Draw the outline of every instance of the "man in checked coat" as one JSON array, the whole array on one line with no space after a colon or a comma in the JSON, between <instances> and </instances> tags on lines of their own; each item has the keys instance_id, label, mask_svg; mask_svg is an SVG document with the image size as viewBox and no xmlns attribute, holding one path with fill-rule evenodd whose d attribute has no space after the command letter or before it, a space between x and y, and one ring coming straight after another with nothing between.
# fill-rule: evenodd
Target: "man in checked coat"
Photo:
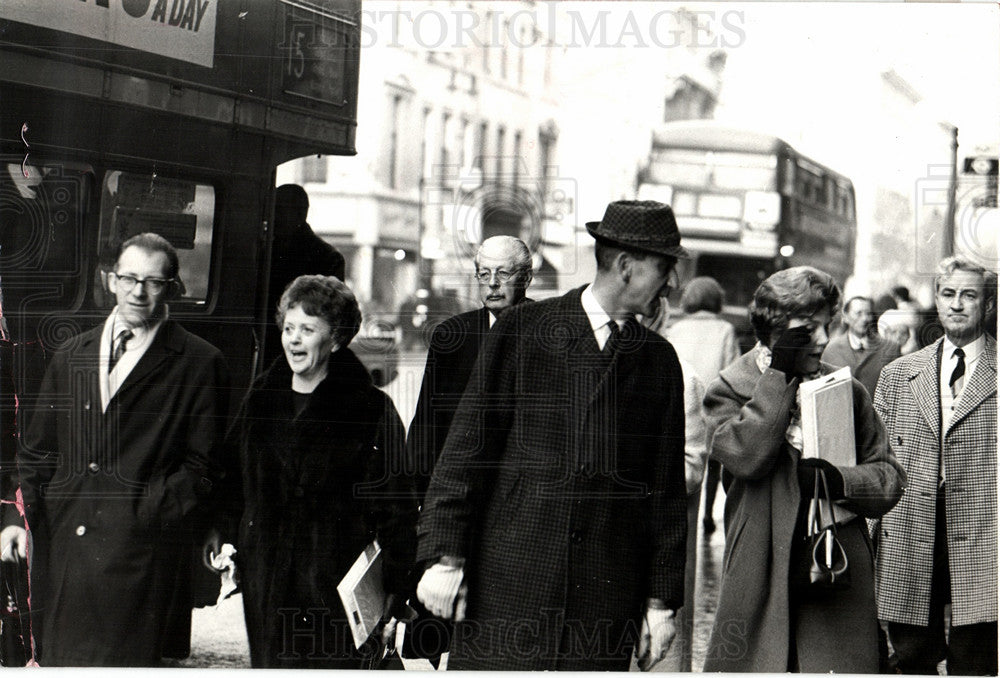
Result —
<instances>
[{"instance_id":1,"label":"man in checked coat","mask_svg":"<svg viewBox=\"0 0 1000 678\"><path fill-rule=\"evenodd\" d=\"M908 475L908 487L900 503L874 526L877 543L876 578L879 619L887 623L889 637L903 673L936 674L938 662L946 658L949 675L997 675L997 343L984 332L984 319L996 305L997 275L961 257L948 257L939 264L935 285L936 307L946 335L930 346L890 363L881 373L873 404L886 425L892 450ZM950 633L945 643L945 605L951 603Z\"/></svg>"},{"instance_id":2,"label":"man in checked coat","mask_svg":"<svg viewBox=\"0 0 1000 678\"><path fill-rule=\"evenodd\" d=\"M611 203L601 221L586 224L596 241L597 274L593 283L557 298L516 306L503 314L487 338L433 474L418 526L418 561L426 568L417 589L418 598L435 615L457 618L448 669L543 670L627 670L636 643L640 668L647 669L664 656L674 636L674 614L683 601L686 525L683 378L671 344L637 323L633 315L654 316L665 293L677 258L685 256L671 208L651 201Z\"/></svg>"}]
</instances>

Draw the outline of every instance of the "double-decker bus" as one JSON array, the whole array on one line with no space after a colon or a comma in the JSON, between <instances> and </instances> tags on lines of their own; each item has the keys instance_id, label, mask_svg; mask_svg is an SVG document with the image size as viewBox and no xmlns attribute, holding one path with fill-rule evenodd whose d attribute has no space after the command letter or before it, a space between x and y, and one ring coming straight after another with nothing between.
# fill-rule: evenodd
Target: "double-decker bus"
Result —
<instances>
[{"instance_id":1,"label":"double-decker bus","mask_svg":"<svg viewBox=\"0 0 1000 678\"><path fill-rule=\"evenodd\" d=\"M726 316L738 326L744 350L753 342L745 309L760 282L775 271L791 266L809 264L832 274L842 284L853 271L856 225L854 188L850 179L803 155L778 137L722 125L712 121L686 121L670 123L654 131L648 164L639 173L638 198L664 201L673 207L685 247L692 252L693 258L678 265L683 281L696 276L712 276L723 286L727 293Z\"/></svg>"},{"instance_id":2,"label":"double-decker bus","mask_svg":"<svg viewBox=\"0 0 1000 678\"><path fill-rule=\"evenodd\" d=\"M16 407L30 401L50 355L72 336L103 321L113 303L106 286L116 246L135 233L152 230L168 239L179 253L183 294L169 304L171 316L224 351L230 370L236 404L259 367L265 323L273 322L273 310L266 308L276 165L311 154L355 155L361 0L2 0L0 10L0 377L2 428L0 471L9 487ZM0 630L5 641L14 619L5 608ZM12 664L24 662L4 646L1 658ZM5 576L5 595L24 583Z\"/></svg>"},{"instance_id":3,"label":"double-decker bus","mask_svg":"<svg viewBox=\"0 0 1000 678\"><path fill-rule=\"evenodd\" d=\"M238 385L248 385L269 312L264 308L271 237L270 229L276 165L309 154L355 155L361 0L73 0L6 0L0 4L0 200L0 278L7 349L23 348L23 361L14 349L13 365L24 373L31 343L48 348L107 315L106 276L116 244L137 232L154 231L166 237L179 251L184 294L171 304L171 315L224 351Z\"/></svg>"}]
</instances>

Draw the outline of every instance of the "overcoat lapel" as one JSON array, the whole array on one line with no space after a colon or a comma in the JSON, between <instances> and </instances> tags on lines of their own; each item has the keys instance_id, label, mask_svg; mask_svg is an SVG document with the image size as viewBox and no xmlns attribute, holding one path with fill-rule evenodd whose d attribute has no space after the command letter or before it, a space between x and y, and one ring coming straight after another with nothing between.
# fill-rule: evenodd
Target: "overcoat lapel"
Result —
<instances>
[{"instance_id":1,"label":"overcoat lapel","mask_svg":"<svg viewBox=\"0 0 1000 678\"><path fill-rule=\"evenodd\" d=\"M937 362L943 340L939 339L933 351L928 351L928 358L910 377L909 386L920 411L936 441L940 442L940 435L941 427L939 381Z\"/></svg>"},{"instance_id":2,"label":"overcoat lapel","mask_svg":"<svg viewBox=\"0 0 1000 678\"><path fill-rule=\"evenodd\" d=\"M965 417L985 400L997 392L996 342L987 336L986 345L979 359L976 369L965 388L957 407L947 426L945 436Z\"/></svg>"},{"instance_id":3,"label":"overcoat lapel","mask_svg":"<svg viewBox=\"0 0 1000 678\"><path fill-rule=\"evenodd\" d=\"M138 384L155 371L166 361L169 356L180 352L183 344L182 328L172 321L166 320L160 328L149 347L110 400L113 401L129 389Z\"/></svg>"}]
</instances>

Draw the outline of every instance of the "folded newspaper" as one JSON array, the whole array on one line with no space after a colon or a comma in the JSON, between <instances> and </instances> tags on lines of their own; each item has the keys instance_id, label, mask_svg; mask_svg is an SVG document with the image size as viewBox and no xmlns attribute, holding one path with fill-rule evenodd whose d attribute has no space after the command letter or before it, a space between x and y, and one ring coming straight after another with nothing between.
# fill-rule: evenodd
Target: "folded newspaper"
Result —
<instances>
[{"instance_id":1,"label":"folded newspaper","mask_svg":"<svg viewBox=\"0 0 1000 678\"><path fill-rule=\"evenodd\" d=\"M381 621L383 614L385 597L382 574L382 550L376 540L365 548L337 587L340 596L346 612L356 647L360 649Z\"/></svg>"}]
</instances>

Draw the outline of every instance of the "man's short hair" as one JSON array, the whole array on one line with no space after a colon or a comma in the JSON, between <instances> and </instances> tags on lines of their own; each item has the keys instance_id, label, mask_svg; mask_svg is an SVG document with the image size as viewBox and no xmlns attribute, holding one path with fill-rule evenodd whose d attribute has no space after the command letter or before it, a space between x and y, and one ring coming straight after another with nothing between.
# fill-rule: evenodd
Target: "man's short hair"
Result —
<instances>
[{"instance_id":1,"label":"man's short hair","mask_svg":"<svg viewBox=\"0 0 1000 678\"><path fill-rule=\"evenodd\" d=\"M286 184L279 186L276 190L276 197L275 202L276 206L286 205L295 209L297 214L299 214L302 220L305 220L309 209L309 200L308 195L302 186L295 184Z\"/></svg>"},{"instance_id":2,"label":"man's short hair","mask_svg":"<svg viewBox=\"0 0 1000 678\"><path fill-rule=\"evenodd\" d=\"M818 269L808 266L799 266L776 272L762 282L755 292L749 308L751 322L757 339L766 346L773 335L787 328L790 320L795 317L807 317L823 309L828 310L832 316L838 308L841 292L832 276Z\"/></svg>"},{"instance_id":3,"label":"man's short hair","mask_svg":"<svg viewBox=\"0 0 1000 678\"><path fill-rule=\"evenodd\" d=\"M283 324L285 315L291 307L299 306L305 314L322 318L331 326L333 337L340 347L347 346L360 329L362 317L356 297L347 285L334 276L304 275L296 278L285 289L280 299L276 315L276 321L280 329Z\"/></svg>"},{"instance_id":4,"label":"man's short hair","mask_svg":"<svg viewBox=\"0 0 1000 678\"><path fill-rule=\"evenodd\" d=\"M120 244L115 253L115 268L117 272L117 264L125 250L131 247L137 247L151 253L161 252L165 254L168 260L167 277L178 281L179 262L176 250L165 238L155 233L148 232L138 234L129 238Z\"/></svg>"},{"instance_id":5,"label":"man's short hair","mask_svg":"<svg viewBox=\"0 0 1000 678\"><path fill-rule=\"evenodd\" d=\"M949 276L957 270L961 270L979 274L983 281L984 313L991 307L995 309L997 296L997 273L986 268L960 255L953 255L945 258L939 262L934 280L934 288L936 293L942 278Z\"/></svg>"},{"instance_id":6,"label":"man's short hair","mask_svg":"<svg viewBox=\"0 0 1000 678\"><path fill-rule=\"evenodd\" d=\"M714 278L706 276L701 276L692 279L685 287L680 302L683 311L689 315L703 310L715 313L721 313L724 300L724 290Z\"/></svg>"},{"instance_id":7,"label":"man's short hair","mask_svg":"<svg viewBox=\"0 0 1000 678\"><path fill-rule=\"evenodd\" d=\"M502 235L489 238L481 244L474 258L474 264L477 270L479 269L480 253L483 247L487 242L494 241L501 241L511 248L515 251L514 262L514 266L519 269L532 269L532 256L528 246L520 239L512 236Z\"/></svg>"},{"instance_id":8,"label":"man's short hair","mask_svg":"<svg viewBox=\"0 0 1000 678\"><path fill-rule=\"evenodd\" d=\"M639 260L643 260L650 256L656 256L661 257L668 261L671 266L676 265L677 258L668 255L655 253L610 242L602 238L595 237L595 257L599 271L608 271L612 270L615 260L619 253L625 253L630 255L634 259Z\"/></svg>"},{"instance_id":9,"label":"man's short hair","mask_svg":"<svg viewBox=\"0 0 1000 678\"><path fill-rule=\"evenodd\" d=\"M843 304L842 313L845 315L850 312L851 306L856 302L860 301L865 302L873 306L874 310L874 302L872 298L862 295L856 295L851 297Z\"/></svg>"}]
</instances>

